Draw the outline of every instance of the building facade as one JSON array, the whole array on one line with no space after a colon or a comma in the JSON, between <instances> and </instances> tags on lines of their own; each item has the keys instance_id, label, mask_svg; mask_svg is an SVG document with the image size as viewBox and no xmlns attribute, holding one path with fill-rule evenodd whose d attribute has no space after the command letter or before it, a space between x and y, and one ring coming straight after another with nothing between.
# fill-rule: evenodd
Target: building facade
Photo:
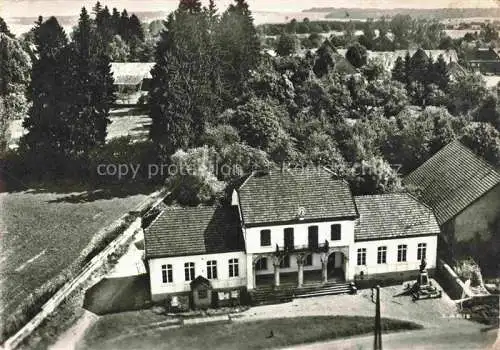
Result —
<instances>
[{"instance_id":1,"label":"building facade","mask_svg":"<svg viewBox=\"0 0 500 350\"><path fill-rule=\"evenodd\" d=\"M421 260L425 259L430 270L436 266L437 237L439 228L431 209L408 194L394 194L353 197L346 181L335 179L327 169L305 169L293 171L254 172L233 192L230 205L220 207L201 207L168 209L161 213L145 232L146 259L149 269L152 300L157 301L169 295L190 293L192 281L200 276L210 281L212 290L219 292L230 291L240 288L255 289L269 285L300 288L310 283L342 282L385 277L405 279L418 270Z\"/></svg>"}]
</instances>

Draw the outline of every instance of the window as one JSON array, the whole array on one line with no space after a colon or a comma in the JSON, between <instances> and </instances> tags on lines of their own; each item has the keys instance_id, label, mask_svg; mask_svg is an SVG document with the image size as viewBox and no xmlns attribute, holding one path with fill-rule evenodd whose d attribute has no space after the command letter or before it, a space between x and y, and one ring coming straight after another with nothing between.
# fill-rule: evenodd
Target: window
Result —
<instances>
[{"instance_id":1,"label":"window","mask_svg":"<svg viewBox=\"0 0 500 350\"><path fill-rule=\"evenodd\" d=\"M403 262L407 261L407 245L398 245L398 254L397 261L399 262Z\"/></svg>"},{"instance_id":2,"label":"window","mask_svg":"<svg viewBox=\"0 0 500 350\"><path fill-rule=\"evenodd\" d=\"M382 247L378 247L377 254L377 264L384 264L386 263L387 251L387 247L385 246L380 246Z\"/></svg>"},{"instance_id":3,"label":"window","mask_svg":"<svg viewBox=\"0 0 500 350\"><path fill-rule=\"evenodd\" d=\"M263 257L258 260L257 259L256 266L256 270L267 270L267 258Z\"/></svg>"},{"instance_id":4,"label":"window","mask_svg":"<svg viewBox=\"0 0 500 350\"><path fill-rule=\"evenodd\" d=\"M260 238L261 246L270 246L271 244L271 231L269 230L261 230L260 233Z\"/></svg>"},{"instance_id":5,"label":"window","mask_svg":"<svg viewBox=\"0 0 500 350\"><path fill-rule=\"evenodd\" d=\"M420 243L418 244L417 255L417 260L427 259L426 258L426 243Z\"/></svg>"},{"instance_id":6,"label":"window","mask_svg":"<svg viewBox=\"0 0 500 350\"><path fill-rule=\"evenodd\" d=\"M359 248L357 251L357 265L366 265L366 248Z\"/></svg>"},{"instance_id":7,"label":"window","mask_svg":"<svg viewBox=\"0 0 500 350\"><path fill-rule=\"evenodd\" d=\"M172 265L170 264L166 265L162 265L161 270L162 268L162 282L165 283L172 283L173 281L173 272Z\"/></svg>"},{"instance_id":8,"label":"window","mask_svg":"<svg viewBox=\"0 0 500 350\"><path fill-rule=\"evenodd\" d=\"M309 248L317 248L318 246L318 226L309 226L308 229L308 244Z\"/></svg>"},{"instance_id":9,"label":"window","mask_svg":"<svg viewBox=\"0 0 500 350\"><path fill-rule=\"evenodd\" d=\"M195 265L193 262L189 262L184 264L185 272L185 281L191 281L194 279L195 271Z\"/></svg>"},{"instance_id":10,"label":"window","mask_svg":"<svg viewBox=\"0 0 500 350\"><path fill-rule=\"evenodd\" d=\"M285 255L283 259L282 259L280 264L280 268L289 268L290 266L290 257L289 255Z\"/></svg>"},{"instance_id":11,"label":"window","mask_svg":"<svg viewBox=\"0 0 500 350\"><path fill-rule=\"evenodd\" d=\"M310 255L307 255L304 263L305 266L312 266L313 264L313 258L312 254L308 254Z\"/></svg>"},{"instance_id":12,"label":"window","mask_svg":"<svg viewBox=\"0 0 500 350\"><path fill-rule=\"evenodd\" d=\"M239 270L238 259L229 259L229 277L238 277L239 275Z\"/></svg>"},{"instance_id":13,"label":"window","mask_svg":"<svg viewBox=\"0 0 500 350\"><path fill-rule=\"evenodd\" d=\"M207 261L207 279L217 279L217 261L213 260L211 261Z\"/></svg>"},{"instance_id":14,"label":"window","mask_svg":"<svg viewBox=\"0 0 500 350\"><path fill-rule=\"evenodd\" d=\"M331 225L331 240L341 240L341 225L339 224L335 224Z\"/></svg>"},{"instance_id":15,"label":"window","mask_svg":"<svg viewBox=\"0 0 500 350\"><path fill-rule=\"evenodd\" d=\"M289 249L289 250L293 249L294 245L294 229L292 228L285 228L284 231L284 243L285 249Z\"/></svg>"}]
</instances>

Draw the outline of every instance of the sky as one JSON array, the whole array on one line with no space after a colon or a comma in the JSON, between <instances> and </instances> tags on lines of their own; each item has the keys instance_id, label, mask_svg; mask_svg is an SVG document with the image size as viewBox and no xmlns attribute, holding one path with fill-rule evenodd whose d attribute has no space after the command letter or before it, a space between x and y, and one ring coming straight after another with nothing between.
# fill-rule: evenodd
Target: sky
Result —
<instances>
[{"instance_id":1,"label":"sky","mask_svg":"<svg viewBox=\"0 0 500 350\"><path fill-rule=\"evenodd\" d=\"M252 0L248 0L250 7L253 11L262 11L295 12L314 7L342 7L391 8L400 7L413 8L474 7L494 7L500 5L500 0L375 0ZM91 7L97 0L0 0L0 17L35 17L39 15L53 15L60 16L77 14L82 6ZM170 11L176 8L179 0L101 0L102 4L109 7L126 8L130 11ZM218 8L226 8L232 0L215 0Z\"/></svg>"}]
</instances>

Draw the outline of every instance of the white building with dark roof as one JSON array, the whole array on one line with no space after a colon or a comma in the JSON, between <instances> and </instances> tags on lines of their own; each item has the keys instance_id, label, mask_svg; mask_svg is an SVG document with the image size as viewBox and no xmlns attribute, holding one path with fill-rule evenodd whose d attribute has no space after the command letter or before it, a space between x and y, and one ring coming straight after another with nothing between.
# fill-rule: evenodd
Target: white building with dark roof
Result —
<instances>
[{"instance_id":1,"label":"white building with dark roof","mask_svg":"<svg viewBox=\"0 0 500 350\"><path fill-rule=\"evenodd\" d=\"M222 293L244 288L258 294L259 290L267 290L271 286L296 295L315 286L320 289L324 286L362 280L401 279L415 277L422 259L426 259L427 267L432 270L436 265L437 238L439 227L431 209L408 194L401 193L354 197L345 181L337 179L327 170L321 168L284 171L254 172L233 192L230 206L217 208L209 207L174 208L163 211L145 232L146 259L149 268L152 298L159 301L170 294L190 293L190 282L199 276L208 279L214 292Z\"/></svg>"}]
</instances>

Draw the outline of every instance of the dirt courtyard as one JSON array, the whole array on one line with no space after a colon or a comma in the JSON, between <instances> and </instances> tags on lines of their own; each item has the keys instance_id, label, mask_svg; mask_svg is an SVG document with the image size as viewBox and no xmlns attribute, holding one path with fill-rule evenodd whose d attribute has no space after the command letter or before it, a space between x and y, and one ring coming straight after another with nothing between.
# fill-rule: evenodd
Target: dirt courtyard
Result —
<instances>
[{"instance_id":1,"label":"dirt courtyard","mask_svg":"<svg viewBox=\"0 0 500 350\"><path fill-rule=\"evenodd\" d=\"M296 299L288 303L254 307L238 315L235 319L240 321L271 318L283 317L334 315L375 316L375 305L371 300L371 290L359 290L357 295L336 295L324 296L302 299ZM381 313L383 317L412 321L421 324L425 327L442 326L443 322L457 317L457 308L454 302L444 293L441 299L420 300L413 302L411 296L392 297L402 291L402 286L381 287ZM438 285L436 281L432 280L433 284Z\"/></svg>"}]
</instances>

